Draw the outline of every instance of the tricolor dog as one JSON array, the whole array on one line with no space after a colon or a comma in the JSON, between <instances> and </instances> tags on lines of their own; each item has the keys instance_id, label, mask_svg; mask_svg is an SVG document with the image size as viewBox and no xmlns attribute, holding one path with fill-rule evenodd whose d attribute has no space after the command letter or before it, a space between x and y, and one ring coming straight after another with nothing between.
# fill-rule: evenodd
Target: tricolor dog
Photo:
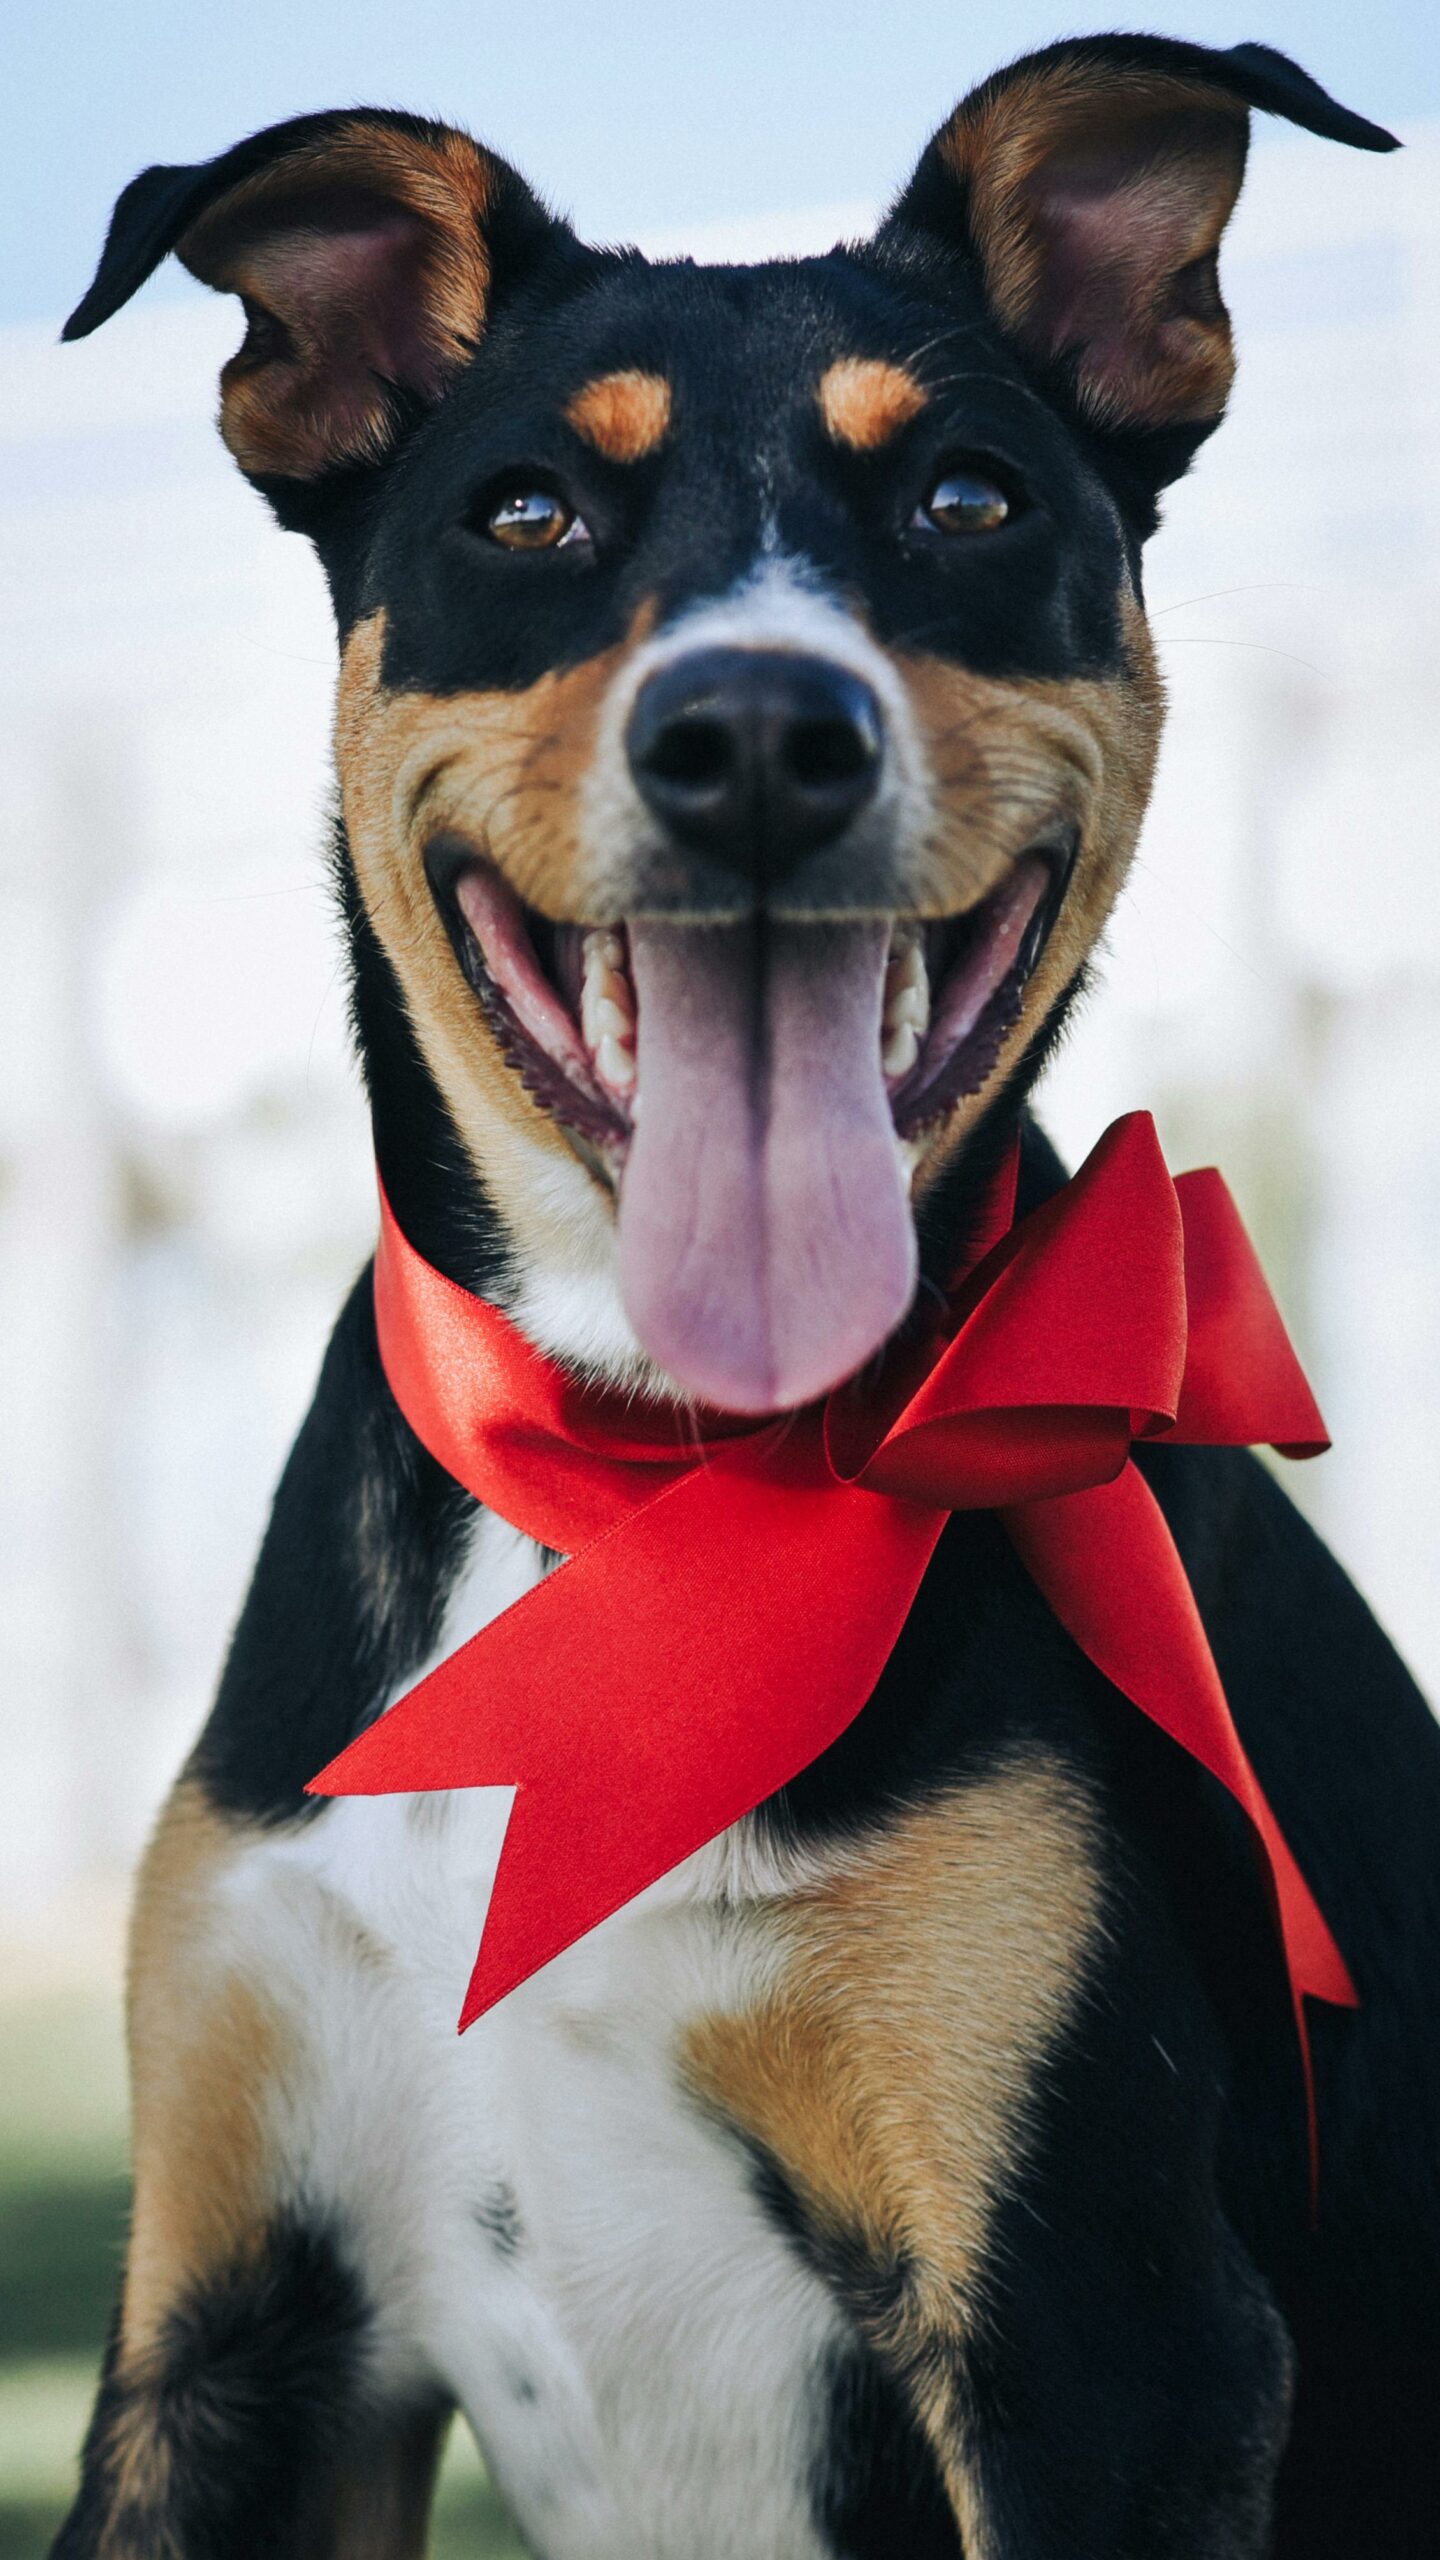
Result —
<instances>
[{"instance_id":1,"label":"tricolor dog","mask_svg":"<svg viewBox=\"0 0 1440 2560\"><path fill-rule=\"evenodd\" d=\"M1243 1451L1157 1447L1141 1463L1175 1535L1244 1744L1355 1978L1360 2008L1313 2013L1321 2190L1310 2215L1301 2076L1269 1905L1235 1807L1070 1642L989 1512L955 1514L870 1706L803 1776L456 2036L455 2021L507 1816L493 1789L318 1801L305 1782L559 1560L464 1494L406 1426L381 1370L368 1274L345 1307L288 1466L215 1704L144 1861L132 1933L135 2222L65 2560L396 2560L423 2552L436 2452L458 2409L539 2560L1417 2560L1440 2549L1440 1739L1383 1635L1262 1466ZM1115 36L1057 44L986 81L943 122L874 238L801 261L711 268L586 246L486 147L417 116L355 108L281 124L201 167L151 169L126 190L72 336L113 315L168 253L244 306L246 336L221 378L221 434L242 471L324 562L339 630L337 876L381 1179L409 1243L572 1372L672 1414L782 1415L873 1364L947 1274L1018 1129L1022 1208L1064 1179L1024 1108L1124 878L1146 806L1163 710L1141 580L1160 497L1219 421L1233 368L1216 262L1257 107L1337 143L1390 144L1270 50Z\"/></svg>"}]
</instances>

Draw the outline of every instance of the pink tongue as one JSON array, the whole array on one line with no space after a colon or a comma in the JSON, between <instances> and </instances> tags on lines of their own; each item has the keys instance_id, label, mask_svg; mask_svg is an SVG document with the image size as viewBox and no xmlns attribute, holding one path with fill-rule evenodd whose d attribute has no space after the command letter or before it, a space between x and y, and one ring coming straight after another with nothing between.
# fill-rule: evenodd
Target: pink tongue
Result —
<instances>
[{"instance_id":1,"label":"pink tongue","mask_svg":"<svg viewBox=\"0 0 1440 2560\"><path fill-rule=\"evenodd\" d=\"M620 1186L620 1270L625 1307L643 1347L679 1382L709 1404L740 1413L767 1413L808 1402L853 1372L886 1338L907 1311L915 1285L915 1239L880 1061L880 1026L889 931L887 924L686 926L632 922L629 947L639 1013L636 1128Z\"/></svg>"}]
</instances>

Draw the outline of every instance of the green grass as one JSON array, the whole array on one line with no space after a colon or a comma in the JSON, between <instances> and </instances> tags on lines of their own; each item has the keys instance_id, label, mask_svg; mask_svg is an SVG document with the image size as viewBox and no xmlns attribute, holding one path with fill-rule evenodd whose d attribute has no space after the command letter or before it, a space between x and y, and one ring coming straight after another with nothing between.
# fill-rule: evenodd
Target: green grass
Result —
<instances>
[{"instance_id":1,"label":"green grass","mask_svg":"<svg viewBox=\"0 0 1440 2560\"><path fill-rule=\"evenodd\" d=\"M74 2490L77 2454L94 2387L96 2364L115 2296L126 2217L123 2066L118 2018L101 1998L68 1997L0 2006L0 2560L42 2560ZM467 2431L453 2428L436 2501L431 2560L524 2560L523 2548L493 2494Z\"/></svg>"}]
</instances>

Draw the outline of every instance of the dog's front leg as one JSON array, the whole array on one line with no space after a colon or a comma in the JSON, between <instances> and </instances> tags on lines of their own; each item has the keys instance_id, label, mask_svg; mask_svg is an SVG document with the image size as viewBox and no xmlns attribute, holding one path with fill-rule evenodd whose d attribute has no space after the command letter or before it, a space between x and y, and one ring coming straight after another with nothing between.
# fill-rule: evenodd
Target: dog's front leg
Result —
<instances>
[{"instance_id":1,"label":"dog's front leg","mask_svg":"<svg viewBox=\"0 0 1440 2560\"><path fill-rule=\"evenodd\" d=\"M449 2409L431 2377L383 2328L361 2267L343 2197L318 2161L304 2025L275 1960L276 1895L257 1919L246 1911L261 1900L245 1870L264 1854L186 1781L171 1799L142 1872L133 1936L130 2019L135 2161L134 2213L123 2291L83 2457L80 2492L54 2547L55 2560L364 2560L418 2560L426 2547L431 2487Z\"/></svg>"},{"instance_id":2,"label":"dog's front leg","mask_svg":"<svg viewBox=\"0 0 1440 2560\"><path fill-rule=\"evenodd\" d=\"M227 2350L187 2340L181 2308L167 2349L151 2361L136 2360L119 2339L109 2355L87 2443L80 2492L51 2551L56 2560L259 2560L424 2560L434 2474L448 2412L438 2403L406 2409L375 2407L357 2395L341 2410L317 2404L296 2361L280 2370L271 2359L273 2303L243 2302L237 2279L227 2311L235 2326ZM186 2308L203 2320L207 2306L202 2295ZM316 2334L317 2363L323 2364L325 2340Z\"/></svg>"},{"instance_id":3,"label":"dog's front leg","mask_svg":"<svg viewBox=\"0 0 1440 2560\"><path fill-rule=\"evenodd\" d=\"M691 2072L706 2101L744 2136L786 2218L911 2419L913 2477L937 2472L967 2560L1263 2560L1289 2415L1292 2353L1282 2318L1216 2204L1214 2162L1222 2065L1206 2013L1158 1895L1138 1909L1134 1877L1113 1875L1101 1807L1071 1767L1033 1748L987 1775L905 1811L828 1882L791 1905L768 1994L748 2010L709 2021L691 2043ZM833 2446L837 2474L865 2483L872 2452L857 2440Z\"/></svg>"},{"instance_id":4,"label":"dog's front leg","mask_svg":"<svg viewBox=\"0 0 1440 2560\"><path fill-rule=\"evenodd\" d=\"M1276 2480L1288 2431L1294 2362L1289 2336L1267 2288L1217 2213L1184 2270L1143 2278L1115 2235L1115 2266L1077 2246L1072 2269L1049 2290L1029 2299L1029 2270L998 2281L994 2311L975 2320L966 2339L914 2336L912 2354L949 2381L932 2399L965 2500L966 2552L991 2560L1255 2560L1271 2553Z\"/></svg>"}]
</instances>

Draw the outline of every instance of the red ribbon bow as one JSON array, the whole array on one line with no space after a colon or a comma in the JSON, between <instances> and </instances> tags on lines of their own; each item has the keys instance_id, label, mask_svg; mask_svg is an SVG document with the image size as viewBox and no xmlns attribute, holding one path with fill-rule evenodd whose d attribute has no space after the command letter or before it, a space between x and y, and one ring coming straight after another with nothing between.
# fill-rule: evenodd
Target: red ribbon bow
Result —
<instances>
[{"instance_id":1,"label":"red ribbon bow","mask_svg":"<svg viewBox=\"0 0 1440 2560\"><path fill-rule=\"evenodd\" d=\"M1303 1995L1355 2005L1346 1966L1276 1823L1240 1742L1185 1572L1160 1508L1130 1454L1135 1440L1272 1446L1299 1457L1328 1446L1323 1424L1228 1191L1211 1169L1170 1179L1148 1114L1115 1122L1071 1183L1013 1227L1014 1166L985 1251L882 1418L858 1384L777 1425L707 1423L704 1437L681 1449L619 1399L582 1387L491 1307L446 1280L409 1246L384 1201L374 1284L381 1356L398 1405L424 1445L483 1505L571 1560L462 1646L310 1783L322 1795L506 1785L518 1791L460 2027L807 1767L843 1733L873 1692L951 1511L994 1508L1053 1612L1101 1673L1229 1789L1250 1818L1268 1866L1304 2061L1313 2164L1315 2127Z\"/></svg>"}]
</instances>

